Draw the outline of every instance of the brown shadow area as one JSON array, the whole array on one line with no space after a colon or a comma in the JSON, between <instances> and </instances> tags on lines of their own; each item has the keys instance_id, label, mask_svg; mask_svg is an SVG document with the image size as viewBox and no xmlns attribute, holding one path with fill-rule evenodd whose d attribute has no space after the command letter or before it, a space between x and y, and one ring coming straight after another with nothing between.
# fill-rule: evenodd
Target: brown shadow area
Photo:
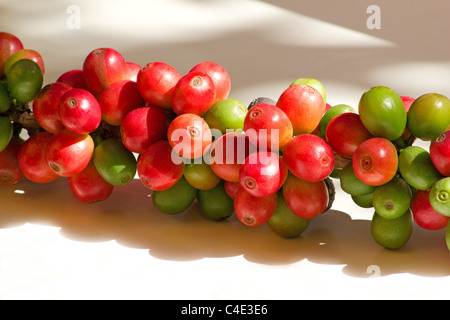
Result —
<instances>
[{"instance_id":1,"label":"brown shadow area","mask_svg":"<svg viewBox=\"0 0 450 320\"><path fill-rule=\"evenodd\" d=\"M370 233L370 220L352 220L348 214L341 211L331 210L313 219L308 228L300 237L293 239L284 239L275 234L265 225L255 228L246 227L233 216L226 221L218 222L209 221L202 217L195 203L186 212L172 216L165 215L157 210L151 203L150 192L136 179L126 186L116 188L111 197L105 201L89 204L82 203L72 196L65 179L61 178L49 184L41 185L23 181L16 185L0 188L0 201L2 205L0 220L0 228L14 227L27 223L61 227L60 234L69 239L86 242L97 242L113 240L125 247L144 249L148 249L150 255L156 258L172 261L187 261L209 258L233 257L242 255L245 259L254 263L269 265L280 265L293 263L306 259L314 263L326 265L344 265L343 273L349 276L362 278L371 276L370 266L378 266L382 276L399 273L408 273L421 276L434 277L442 277L450 275L450 256L444 240L444 231L427 231L416 226L411 239L403 248L393 251L379 247L373 240Z\"/></svg>"}]
</instances>

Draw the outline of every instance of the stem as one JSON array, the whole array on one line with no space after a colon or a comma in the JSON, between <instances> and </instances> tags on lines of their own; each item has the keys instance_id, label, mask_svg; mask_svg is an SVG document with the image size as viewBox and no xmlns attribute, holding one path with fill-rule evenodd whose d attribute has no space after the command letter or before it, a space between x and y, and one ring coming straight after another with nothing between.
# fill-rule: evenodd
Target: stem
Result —
<instances>
[{"instance_id":1,"label":"stem","mask_svg":"<svg viewBox=\"0 0 450 320\"><path fill-rule=\"evenodd\" d=\"M407 147L407 144L405 140L401 137L400 137L393 142L400 148L398 149L403 149Z\"/></svg>"},{"instance_id":2,"label":"stem","mask_svg":"<svg viewBox=\"0 0 450 320\"><path fill-rule=\"evenodd\" d=\"M406 140L405 142L407 146L412 146L412 145L416 139L416 137L411 134Z\"/></svg>"},{"instance_id":3,"label":"stem","mask_svg":"<svg viewBox=\"0 0 450 320\"><path fill-rule=\"evenodd\" d=\"M19 133L23 129L27 130L29 136L31 136L44 130L43 129L36 120L32 111L32 102L24 104L16 104L11 107L10 118L14 122L15 128L15 132Z\"/></svg>"}]
</instances>

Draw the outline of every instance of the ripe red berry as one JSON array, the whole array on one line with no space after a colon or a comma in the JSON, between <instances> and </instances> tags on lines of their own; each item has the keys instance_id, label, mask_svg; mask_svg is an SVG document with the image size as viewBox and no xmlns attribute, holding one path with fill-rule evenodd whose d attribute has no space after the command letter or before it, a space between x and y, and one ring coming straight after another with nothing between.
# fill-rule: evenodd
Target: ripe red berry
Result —
<instances>
[{"instance_id":1,"label":"ripe red berry","mask_svg":"<svg viewBox=\"0 0 450 320\"><path fill-rule=\"evenodd\" d=\"M13 53L6 61L4 65L4 71L5 75L8 75L8 73L11 68L14 64L20 60L26 59L34 61L39 67L43 75L44 73L45 75L45 68L44 61L41 55L38 51L30 49L22 49Z\"/></svg>"},{"instance_id":2,"label":"ripe red berry","mask_svg":"<svg viewBox=\"0 0 450 320\"><path fill-rule=\"evenodd\" d=\"M290 120L284 111L274 105L263 103L261 103L254 106L248 111L244 121L244 130L249 137L251 143L252 143L260 149L276 152L283 149L286 144L293 136L293 128Z\"/></svg>"},{"instance_id":3,"label":"ripe red berry","mask_svg":"<svg viewBox=\"0 0 450 320\"><path fill-rule=\"evenodd\" d=\"M249 155L245 160L245 163L241 166L239 174L239 180L241 187L254 196L259 197L263 197L271 195L278 191L282 177L280 170L280 158L278 154L266 151L259 151Z\"/></svg>"},{"instance_id":4,"label":"ripe red berry","mask_svg":"<svg viewBox=\"0 0 450 320\"><path fill-rule=\"evenodd\" d=\"M322 96L317 90L310 86L301 84L296 84L290 86L282 93L277 102L276 105L284 111L291 121L293 128L294 135L309 133L312 133L318 126L325 110L325 104Z\"/></svg>"},{"instance_id":5,"label":"ripe red berry","mask_svg":"<svg viewBox=\"0 0 450 320\"><path fill-rule=\"evenodd\" d=\"M70 70L60 75L56 81L56 82L60 83L64 83L74 88L78 88L86 90L90 90L89 89L86 83L84 75L83 70L79 69L73 69L75 70Z\"/></svg>"},{"instance_id":6,"label":"ripe red berry","mask_svg":"<svg viewBox=\"0 0 450 320\"><path fill-rule=\"evenodd\" d=\"M283 158L290 172L301 179L309 181L321 181L330 175L334 168L334 164L335 162L333 153L329 145L321 138L313 134L303 134L294 137L288 142L283 150Z\"/></svg>"},{"instance_id":7,"label":"ripe red berry","mask_svg":"<svg viewBox=\"0 0 450 320\"><path fill-rule=\"evenodd\" d=\"M85 134L90 133L97 129L101 122L101 109L97 100L93 94L83 89L74 88L64 93L59 100L59 114L62 124L71 131L78 134Z\"/></svg>"},{"instance_id":8,"label":"ripe red berry","mask_svg":"<svg viewBox=\"0 0 450 320\"><path fill-rule=\"evenodd\" d=\"M256 227L262 225L268 221L275 211L277 204L278 198L276 193L265 197L256 197L252 195L242 188L237 191L234 201L234 205L235 213L237 217L241 222L247 226Z\"/></svg>"},{"instance_id":9,"label":"ripe red berry","mask_svg":"<svg viewBox=\"0 0 450 320\"><path fill-rule=\"evenodd\" d=\"M235 199L237 193L240 188L240 183L238 182L226 181L225 179L224 184L225 190L229 197L233 199Z\"/></svg>"},{"instance_id":10,"label":"ripe red berry","mask_svg":"<svg viewBox=\"0 0 450 320\"><path fill-rule=\"evenodd\" d=\"M175 86L171 100L172 108L177 115L188 113L195 114L201 116L209 109L214 102L215 98L215 87L213 82L210 77L206 74L198 72L190 72L181 78Z\"/></svg>"},{"instance_id":11,"label":"ripe red berry","mask_svg":"<svg viewBox=\"0 0 450 320\"><path fill-rule=\"evenodd\" d=\"M101 108L102 120L111 125L115 126L119 126L126 115L132 110L139 107L144 107L146 103L138 91L136 82L129 80L121 80L112 84L103 90L98 100Z\"/></svg>"},{"instance_id":12,"label":"ripe red berry","mask_svg":"<svg viewBox=\"0 0 450 320\"><path fill-rule=\"evenodd\" d=\"M205 61L198 64L191 69L190 72L200 72L208 75L214 83L215 89L215 98L214 103L223 100L227 98L231 89L231 80L229 74L225 68L214 62L209 61Z\"/></svg>"},{"instance_id":13,"label":"ripe red berry","mask_svg":"<svg viewBox=\"0 0 450 320\"><path fill-rule=\"evenodd\" d=\"M170 65L166 63L157 61L149 63L140 70L137 75L137 87L142 97L147 101L148 105L156 106L167 109L171 109L171 98L175 86L181 77L178 71Z\"/></svg>"},{"instance_id":14,"label":"ripe red berry","mask_svg":"<svg viewBox=\"0 0 450 320\"><path fill-rule=\"evenodd\" d=\"M448 224L450 220L450 217L439 214L431 205L429 197L430 190L417 190L414 195L412 200L411 209L413 216L415 222L421 227L428 230L437 230L445 228Z\"/></svg>"},{"instance_id":15,"label":"ripe red berry","mask_svg":"<svg viewBox=\"0 0 450 320\"><path fill-rule=\"evenodd\" d=\"M50 167L58 176L67 177L71 176L80 172L88 165L92 157L94 149L94 144L93 140L89 134L84 134L82 135L74 133L66 128L56 133L50 140L47 149L46 158Z\"/></svg>"},{"instance_id":16,"label":"ripe red berry","mask_svg":"<svg viewBox=\"0 0 450 320\"><path fill-rule=\"evenodd\" d=\"M431 142L430 147L430 155L432 163L441 174L448 177L450 176L450 131L447 131Z\"/></svg>"},{"instance_id":17,"label":"ripe red berry","mask_svg":"<svg viewBox=\"0 0 450 320\"><path fill-rule=\"evenodd\" d=\"M361 143L373 137L371 133L366 129L357 113L346 112L339 115L330 120L326 130L326 138L329 145L337 154L345 158L352 158L354 152Z\"/></svg>"},{"instance_id":18,"label":"ripe red berry","mask_svg":"<svg viewBox=\"0 0 450 320\"><path fill-rule=\"evenodd\" d=\"M16 183L20 181L24 177L23 173L20 168L17 158L18 153L24 141L18 136L13 136L9 143L0 153L0 185L11 185Z\"/></svg>"},{"instance_id":19,"label":"ripe red berry","mask_svg":"<svg viewBox=\"0 0 450 320\"><path fill-rule=\"evenodd\" d=\"M62 96L69 90L73 89L70 85L59 82L48 84L41 89L36 95L33 101L33 113L36 120L41 127L45 130L51 133L56 133L64 128L59 115L59 101Z\"/></svg>"},{"instance_id":20,"label":"ripe red berry","mask_svg":"<svg viewBox=\"0 0 450 320\"><path fill-rule=\"evenodd\" d=\"M174 119L173 119L168 128L167 133L167 139L170 145L174 150L177 153L182 157L188 159L192 159L202 157L210 148L212 141L212 134L208 124L203 118L195 114L187 113L178 116Z\"/></svg>"},{"instance_id":21,"label":"ripe red berry","mask_svg":"<svg viewBox=\"0 0 450 320\"><path fill-rule=\"evenodd\" d=\"M139 64L132 62L127 62L127 68L128 72L127 73L126 80L130 80L136 82L139 71L141 70L141 66Z\"/></svg>"},{"instance_id":22,"label":"ripe red berry","mask_svg":"<svg viewBox=\"0 0 450 320\"><path fill-rule=\"evenodd\" d=\"M286 203L293 213L304 219L312 219L326 210L329 202L329 193L326 184L324 180L312 182L301 179L291 174L289 174L283 186L282 192Z\"/></svg>"},{"instance_id":23,"label":"ripe red berry","mask_svg":"<svg viewBox=\"0 0 450 320\"><path fill-rule=\"evenodd\" d=\"M390 141L385 138L379 137L375 137L367 140L360 144L353 154L352 161L354 172L358 179L364 183L369 185L376 186L384 184L390 181L395 175L398 169L398 156L396 148Z\"/></svg>"},{"instance_id":24,"label":"ripe red berry","mask_svg":"<svg viewBox=\"0 0 450 320\"><path fill-rule=\"evenodd\" d=\"M151 106L149 107L142 107L131 110L125 117L121 123L120 131L123 144L130 151L141 154L152 144L158 141L167 139L167 132L170 121L170 117L166 110L157 107Z\"/></svg>"},{"instance_id":25,"label":"ripe red berry","mask_svg":"<svg viewBox=\"0 0 450 320\"><path fill-rule=\"evenodd\" d=\"M59 177L49 166L46 157L46 153L50 140L53 135L48 132L44 131L33 135L26 140L24 142L17 156L19 165L25 177L29 180L36 183L47 183L55 180Z\"/></svg>"},{"instance_id":26,"label":"ripe red berry","mask_svg":"<svg viewBox=\"0 0 450 320\"><path fill-rule=\"evenodd\" d=\"M114 186L106 181L98 172L92 160L86 167L83 171L68 178L68 183L71 190L75 197L79 200L86 203L90 203L107 199L113 192Z\"/></svg>"},{"instance_id":27,"label":"ripe red berry","mask_svg":"<svg viewBox=\"0 0 450 320\"><path fill-rule=\"evenodd\" d=\"M90 91L97 97L100 95L103 90L111 84L120 80L126 79L128 75L128 69L127 64L123 56L117 51L111 48L99 48L90 52L86 57L83 64L83 69L85 80Z\"/></svg>"},{"instance_id":28,"label":"ripe red berry","mask_svg":"<svg viewBox=\"0 0 450 320\"><path fill-rule=\"evenodd\" d=\"M215 174L225 181L239 182L239 172L242 164L244 164L247 157L252 151L256 151L255 147L252 149L248 137L242 132L229 132L216 139L212 145L209 153L210 157L207 160Z\"/></svg>"},{"instance_id":29,"label":"ripe red berry","mask_svg":"<svg viewBox=\"0 0 450 320\"><path fill-rule=\"evenodd\" d=\"M168 142L164 140L161 140L151 145L139 158L137 164L137 171L140 179L144 186L155 191L160 191L168 189L176 184L182 176L186 164L173 152Z\"/></svg>"},{"instance_id":30,"label":"ripe red berry","mask_svg":"<svg viewBox=\"0 0 450 320\"><path fill-rule=\"evenodd\" d=\"M20 50L24 49L23 45L20 39L14 35L6 32L0 32L0 78L3 78L5 76L4 69L4 65L11 55Z\"/></svg>"}]
</instances>

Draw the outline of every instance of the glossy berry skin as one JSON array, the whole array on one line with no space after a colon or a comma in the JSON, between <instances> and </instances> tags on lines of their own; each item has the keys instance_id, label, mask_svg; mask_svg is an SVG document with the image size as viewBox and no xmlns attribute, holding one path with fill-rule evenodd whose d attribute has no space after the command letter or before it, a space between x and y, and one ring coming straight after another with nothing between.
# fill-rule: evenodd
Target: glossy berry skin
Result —
<instances>
[{"instance_id":1,"label":"glossy berry skin","mask_svg":"<svg viewBox=\"0 0 450 320\"><path fill-rule=\"evenodd\" d=\"M201 116L206 113L215 101L215 88L214 83L208 75L198 72L191 72L181 77L175 87L172 96L171 103L173 111L178 115L189 113L195 114Z\"/></svg>"},{"instance_id":2,"label":"glossy berry skin","mask_svg":"<svg viewBox=\"0 0 450 320\"><path fill-rule=\"evenodd\" d=\"M0 185L11 185L15 184L20 181L24 177L23 173L20 168L17 158L18 153L24 141L18 136L13 136L8 145L0 153Z\"/></svg>"},{"instance_id":3,"label":"glossy berry skin","mask_svg":"<svg viewBox=\"0 0 450 320\"><path fill-rule=\"evenodd\" d=\"M208 151L211 146L212 140L212 134L208 124L203 118L195 114L188 113L177 116L175 119L173 119L168 128L167 133L167 139L171 147L182 157L188 159L192 159L201 157Z\"/></svg>"},{"instance_id":4,"label":"glossy berry skin","mask_svg":"<svg viewBox=\"0 0 450 320\"><path fill-rule=\"evenodd\" d=\"M437 138L449 128L450 124L450 99L441 94L435 93L427 93L417 98L411 105L407 114L407 128L413 136L424 141L431 141Z\"/></svg>"},{"instance_id":5,"label":"glossy berry skin","mask_svg":"<svg viewBox=\"0 0 450 320\"><path fill-rule=\"evenodd\" d=\"M152 190L159 191L168 189L176 184L183 175L185 164L172 150L169 144L166 140L161 140L154 143L142 154L140 156L137 163L137 171L140 179L144 186Z\"/></svg>"},{"instance_id":6,"label":"glossy berry skin","mask_svg":"<svg viewBox=\"0 0 450 320\"><path fill-rule=\"evenodd\" d=\"M90 203L104 200L108 198L112 193L114 189L114 186L103 179L103 178L98 172L92 160L84 170L79 173L68 178L68 183L71 190L74 196L79 200L86 203Z\"/></svg>"},{"instance_id":7,"label":"glossy berry skin","mask_svg":"<svg viewBox=\"0 0 450 320\"><path fill-rule=\"evenodd\" d=\"M440 179L431 187L429 197L430 203L433 208L440 214L445 216L450 217L450 177L445 177Z\"/></svg>"},{"instance_id":8,"label":"glossy berry skin","mask_svg":"<svg viewBox=\"0 0 450 320\"><path fill-rule=\"evenodd\" d=\"M30 49L22 49L15 52L6 61L4 67L4 71L5 75L7 75L12 66L18 61L21 60L26 59L34 61L39 67L43 75L44 73L45 75L45 66L44 61L41 55L38 51Z\"/></svg>"},{"instance_id":9,"label":"glossy berry skin","mask_svg":"<svg viewBox=\"0 0 450 320\"><path fill-rule=\"evenodd\" d=\"M26 140L24 142L19 151L17 159L20 167L25 177L29 180L36 183L47 183L56 180L59 176L49 167L46 156L46 152L50 141L53 135L48 132L44 131L33 135Z\"/></svg>"},{"instance_id":10,"label":"glossy berry skin","mask_svg":"<svg viewBox=\"0 0 450 320\"><path fill-rule=\"evenodd\" d=\"M94 149L94 142L90 135L86 134L81 135L74 133L67 129L64 129L53 135L53 136L50 140L47 148L46 157L50 167L58 176L65 177L69 177L82 171L89 163L92 157Z\"/></svg>"},{"instance_id":11,"label":"glossy berry skin","mask_svg":"<svg viewBox=\"0 0 450 320\"><path fill-rule=\"evenodd\" d=\"M66 84L74 88L78 88L90 91L89 90L85 80L83 70L79 69L74 69L65 72L58 77L56 81L57 82Z\"/></svg>"},{"instance_id":12,"label":"glossy berry skin","mask_svg":"<svg viewBox=\"0 0 450 320\"><path fill-rule=\"evenodd\" d=\"M141 154L152 144L160 140L165 140L167 137L167 131L171 119L168 113L163 109L151 106L149 107L142 107L131 110L124 118L120 126L121 140L127 149L133 152Z\"/></svg>"},{"instance_id":13,"label":"glossy berry skin","mask_svg":"<svg viewBox=\"0 0 450 320\"><path fill-rule=\"evenodd\" d=\"M77 134L87 134L93 132L100 124L102 118L101 108L95 96L88 91L82 89L74 88L63 94L59 101L59 116L64 127Z\"/></svg>"},{"instance_id":14,"label":"glossy berry skin","mask_svg":"<svg viewBox=\"0 0 450 320\"><path fill-rule=\"evenodd\" d=\"M288 87L280 96L276 104L280 108L285 112L291 121L294 135L311 133L316 129L319 124L323 114L324 114L326 105L321 94L317 90L310 86L301 84L296 84Z\"/></svg>"},{"instance_id":15,"label":"glossy berry skin","mask_svg":"<svg viewBox=\"0 0 450 320\"><path fill-rule=\"evenodd\" d=\"M373 186L377 186L382 185L390 181L395 175L398 169L398 156L396 148L389 140L381 137L374 137L363 142L356 150L352 158L352 163L355 175L364 183Z\"/></svg>"},{"instance_id":16,"label":"glossy berry skin","mask_svg":"<svg viewBox=\"0 0 450 320\"><path fill-rule=\"evenodd\" d=\"M234 205L235 213L238 219L245 225L251 227L256 227L261 225L267 222L273 214L276 208L278 199L276 193L265 197L256 197L252 195L243 189L241 187L237 192L234 201Z\"/></svg>"},{"instance_id":17,"label":"glossy berry skin","mask_svg":"<svg viewBox=\"0 0 450 320\"><path fill-rule=\"evenodd\" d=\"M224 180L224 187L226 192L231 199L235 199L237 193L240 188L240 184L239 182L235 182L229 181Z\"/></svg>"},{"instance_id":18,"label":"glossy berry skin","mask_svg":"<svg viewBox=\"0 0 450 320\"><path fill-rule=\"evenodd\" d=\"M125 148L125 147L119 139L112 138L108 138L97 144L94 150L93 159L94 164L99 174L110 184L118 186L122 186L131 182L135 177L137 169L137 163L136 158L132 152Z\"/></svg>"},{"instance_id":19,"label":"glossy berry skin","mask_svg":"<svg viewBox=\"0 0 450 320\"><path fill-rule=\"evenodd\" d=\"M239 182L239 173L242 163L243 165L248 155L256 150L256 148L252 148L248 138L243 132L230 132L221 136L215 140L211 147L209 155L208 162L216 175L226 181Z\"/></svg>"},{"instance_id":20,"label":"glossy berry skin","mask_svg":"<svg viewBox=\"0 0 450 320\"><path fill-rule=\"evenodd\" d=\"M175 68L169 64L157 61L146 64L138 73L136 82L138 89L142 97L147 101L148 105L156 106L167 109L171 109L171 99L174 88L181 76Z\"/></svg>"},{"instance_id":21,"label":"glossy berry skin","mask_svg":"<svg viewBox=\"0 0 450 320\"><path fill-rule=\"evenodd\" d=\"M215 89L215 98L214 103L223 100L227 98L231 89L231 81L230 76L226 69L218 64L214 62L209 61L205 61L198 64L193 67L189 72L200 72L208 75L214 83Z\"/></svg>"},{"instance_id":22,"label":"glossy berry skin","mask_svg":"<svg viewBox=\"0 0 450 320\"><path fill-rule=\"evenodd\" d=\"M283 150L283 158L290 172L301 179L309 181L319 181L324 179L330 175L334 168L334 157L333 152L329 145L321 138L313 134L304 134L293 137L287 144Z\"/></svg>"},{"instance_id":23,"label":"glossy berry skin","mask_svg":"<svg viewBox=\"0 0 450 320\"><path fill-rule=\"evenodd\" d=\"M111 84L120 80L126 79L128 72L127 63L121 54L117 51L111 48L98 48L89 53L84 60L82 69L84 74L85 80L88 87L92 94L98 98L102 91Z\"/></svg>"},{"instance_id":24,"label":"glossy berry skin","mask_svg":"<svg viewBox=\"0 0 450 320\"><path fill-rule=\"evenodd\" d=\"M412 187L419 190L427 190L433 187L434 184L441 178L441 174L435 167L427 150L417 145L412 145L400 150L398 160L399 171L404 180Z\"/></svg>"},{"instance_id":25,"label":"glossy berry skin","mask_svg":"<svg viewBox=\"0 0 450 320\"><path fill-rule=\"evenodd\" d=\"M256 197L265 197L273 194L278 191L282 178L280 170L280 160L279 155L271 152L263 151L259 151L249 155L245 160L245 163L241 166L239 174L239 181L242 189L246 190L247 192Z\"/></svg>"},{"instance_id":26,"label":"glossy berry skin","mask_svg":"<svg viewBox=\"0 0 450 320\"><path fill-rule=\"evenodd\" d=\"M358 113L364 125L373 136L380 137L393 141L399 138L403 133L406 125L407 115L405 107L403 102L399 95L393 90L387 87L381 86L374 86L362 94L358 104Z\"/></svg>"},{"instance_id":27,"label":"glossy berry skin","mask_svg":"<svg viewBox=\"0 0 450 320\"><path fill-rule=\"evenodd\" d=\"M236 131L242 131L244 128L244 123L248 110L244 103L236 99L231 98L227 98L227 99L219 101L213 104L203 116L202 116L208 124L212 129L217 129L222 135L233 130Z\"/></svg>"},{"instance_id":28,"label":"glossy berry skin","mask_svg":"<svg viewBox=\"0 0 450 320\"><path fill-rule=\"evenodd\" d=\"M322 213L327 209L329 198L328 190L324 180L312 182L301 179L291 174L289 174L283 186L282 192L286 203L293 213L304 219L310 219Z\"/></svg>"},{"instance_id":29,"label":"glossy berry skin","mask_svg":"<svg viewBox=\"0 0 450 320\"><path fill-rule=\"evenodd\" d=\"M74 89L69 85L64 83L56 82L45 85L39 92L38 92L33 101L33 113L36 120L43 129L51 133L56 133L64 128L59 115L59 101L62 96L69 90Z\"/></svg>"},{"instance_id":30,"label":"glossy berry skin","mask_svg":"<svg viewBox=\"0 0 450 320\"><path fill-rule=\"evenodd\" d=\"M43 75L38 65L34 61L27 59L23 59L14 63L9 70L6 78L7 82L7 86L12 97L20 103L27 103L33 100L37 93L42 89L43 81Z\"/></svg>"},{"instance_id":31,"label":"glossy berry skin","mask_svg":"<svg viewBox=\"0 0 450 320\"><path fill-rule=\"evenodd\" d=\"M448 178L450 175L450 131L446 131L441 135L430 143L430 154L431 160L433 164L440 173Z\"/></svg>"},{"instance_id":32,"label":"glossy berry skin","mask_svg":"<svg viewBox=\"0 0 450 320\"><path fill-rule=\"evenodd\" d=\"M365 128L358 114L356 113L347 112L339 115L330 120L326 130L326 140L334 152L345 158L352 158L354 152L361 143L373 137L371 133Z\"/></svg>"},{"instance_id":33,"label":"glossy berry skin","mask_svg":"<svg viewBox=\"0 0 450 320\"><path fill-rule=\"evenodd\" d=\"M138 64L133 62L127 62L127 75L125 78L126 80L130 80L136 82L138 74L141 69L141 65Z\"/></svg>"},{"instance_id":34,"label":"glossy berry skin","mask_svg":"<svg viewBox=\"0 0 450 320\"><path fill-rule=\"evenodd\" d=\"M437 230L445 228L448 224L450 220L450 217L445 216L437 212L431 205L429 197L430 190L417 190L414 195L412 200L411 209L413 216L415 222L421 227L428 230Z\"/></svg>"},{"instance_id":35,"label":"glossy berry skin","mask_svg":"<svg viewBox=\"0 0 450 320\"><path fill-rule=\"evenodd\" d=\"M4 32L0 32L0 78L3 78L5 75L4 70L4 66L9 57L16 52L20 50L24 49L23 45L20 39L14 35L10 33Z\"/></svg>"},{"instance_id":36,"label":"glossy berry skin","mask_svg":"<svg viewBox=\"0 0 450 320\"><path fill-rule=\"evenodd\" d=\"M111 125L115 126L119 126L126 115L132 110L139 107L144 107L146 103L140 94L137 88L136 82L129 80L121 80L112 84L103 90L98 100L101 108L102 116L102 120Z\"/></svg>"},{"instance_id":37,"label":"glossy berry skin","mask_svg":"<svg viewBox=\"0 0 450 320\"><path fill-rule=\"evenodd\" d=\"M249 137L251 143L252 143L260 149L277 152L283 149L288 142L293 136L293 128L290 120L284 111L274 105L262 103L254 106L248 111L244 121L244 130Z\"/></svg>"},{"instance_id":38,"label":"glossy berry skin","mask_svg":"<svg viewBox=\"0 0 450 320\"><path fill-rule=\"evenodd\" d=\"M400 96L401 99L405 108L407 114L412 104L415 100L414 98L407 96ZM411 134L407 128L406 126L402 135L402 139L404 140L408 139L411 135Z\"/></svg>"}]
</instances>

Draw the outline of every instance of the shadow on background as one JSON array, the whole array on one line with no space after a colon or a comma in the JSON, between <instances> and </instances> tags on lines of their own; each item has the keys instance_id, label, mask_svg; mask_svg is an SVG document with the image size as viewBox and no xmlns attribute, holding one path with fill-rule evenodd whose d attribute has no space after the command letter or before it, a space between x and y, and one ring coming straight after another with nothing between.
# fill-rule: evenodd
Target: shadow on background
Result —
<instances>
[{"instance_id":1,"label":"shadow on background","mask_svg":"<svg viewBox=\"0 0 450 320\"><path fill-rule=\"evenodd\" d=\"M125 187L117 187L110 198L101 202L90 204L84 204L73 197L63 177L51 183L43 185L23 181L16 185L0 188L0 203L2 203L2 213L0 217L0 228L16 227L28 223L61 227L60 234L69 239L87 242L99 242L113 240L126 247L150 250L149 254L156 258L173 261L187 261L208 258L243 256L246 260L256 263L270 265L280 265L292 263L306 259L314 263L329 265L344 265L343 272L349 276L360 277L367 277L371 275L368 268L374 265L379 267L382 276L398 273L409 273L421 276L441 277L450 275L450 256L446 245L443 231L427 231L416 226L411 239L402 249L392 251L379 247L371 238L369 220L352 220L349 215L341 211L331 210L312 220L308 228L298 239L283 239L274 233L265 225L255 228L246 227L233 216L222 222L212 222L203 218L195 203L186 212L173 216L166 216L153 207L149 193L139 180L134 180Z\"/></svg>"}]
</instances>

